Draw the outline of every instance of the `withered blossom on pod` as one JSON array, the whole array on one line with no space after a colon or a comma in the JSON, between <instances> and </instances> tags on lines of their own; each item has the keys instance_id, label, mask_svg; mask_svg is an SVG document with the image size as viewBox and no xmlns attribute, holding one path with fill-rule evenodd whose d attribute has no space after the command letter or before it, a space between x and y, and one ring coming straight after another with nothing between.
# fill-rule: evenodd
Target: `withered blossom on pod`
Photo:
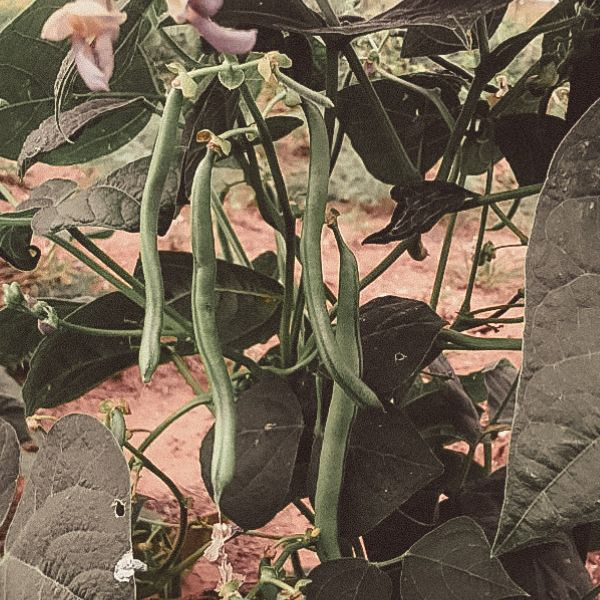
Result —
<instances>
[{"instance_id":1,"label":"withered blossom on pod","mask_svg":"<svg viewBox=\"0 0 600 600\"><path fill-rule=\"evenodd\" d=\"M87 87L93 91L109 91L109 82L114 70L113 44L117 40L120 26L125 22L127 15L116 7L113 0L76 0L65 5L50 16L43 26L41 38L51 41L62 41L70 37L75 63L80 74Z\"/></svg>"}]
</instances>

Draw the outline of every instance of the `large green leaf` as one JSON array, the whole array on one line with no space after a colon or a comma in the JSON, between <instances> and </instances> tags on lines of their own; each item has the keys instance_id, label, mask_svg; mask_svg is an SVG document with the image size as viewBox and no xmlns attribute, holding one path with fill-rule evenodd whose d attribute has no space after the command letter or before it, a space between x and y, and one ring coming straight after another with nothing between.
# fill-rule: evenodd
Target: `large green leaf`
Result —
<instances>
[{"instance_id":1,"label":"large green leaf","mask_svg":"<svg viewBox=\"0 0 600 600\"><path fill-rule=\"evenodd\" d=\"M67 0L36 0L33 4L6 26L0 33L0 79L3 83L1 97L8 103L0 107L0 123L3 133L0 142L0 156L16 160L28 134L54 113L54 83L68 50L68 44L53 43L40 39L39 35L46 19L56 10L65 4ZM65 146L45 159L60 164L73 164L83 162L115 150L134 137L147 124L152 111L137 105L106 116L87 129L78 139L76 144ZM115 73L111 81L111 89L116 92L126 92L143 95L156 93L154 82L145 57L138 45L149 29L140 18L147 4L144 0L131 0L126 7L129 18L121 29L120 37L115 50ZM74 90L82 93L88 91L78 83Z\"/></svg>"},{"instance_id":2,"label":"large green leaf","mask_svg":"<svg viewBox=\"0 0 600 600\"><path fill-rule=\"evenodd\" d=\"M374 87L411 160L416 164L420 161L420 169L423 173L429 170L441 157L449 137L449 129L434 104L420 94L409 90L400 84L386 80L373 81ZM388 138L379 120L374 118L372 104L363 86L356 84L345 88L339 92L337 106L339 119L353 146L372 175L382 181L393 185L403 183L401 176L402 169L397 162L393 148L386 142ZM442 100L451 113L456 114L460 105L458 94L461 84L454 76L424 73L419 73L402 76L409 82L428 89L439 88Z\"/></svg>"},{"instance_id":3,"label":"large green leaf","mask_svg":"<svg viewBox=\"0 0 600 600\"><path fill-rule=\"evenodd\" d=\"M10 509L16 487L16 484L19 473L19 458L20 452L18 439L14 429L8 422L0 417L0 528L4 522Z\"/></svg>"},{"instance_id":4,"label":"large green leaf","mask_svg":"<svg viewBox=\"0 0 600 600\"><path fill-rule=\"evenodd\" d=\"M290 386L283 380L276 377L267 377L259 381L248 390L241 394L236 404L236 470L232 482L225 488L220 503L223 513L243 529L255 529L265 526L288 502L288 491L292 478L299 442L304 426L301 408ZM200 453L203 481L212 495L212 486L210 473L214 443L214 428L210 429L203 441Z\"/></svg>"},{"instance_id":5,"label":"large green leaf","mask_svg":"<svg viewBox=\"0 0 600 600\"><path fill-rule=\"evenodd\" d=\"M597 167L600 154L600 101L597 101L577 123L559 147L551 165L548 178L540 196L526 261L526 296L523 368L518 393L508 471L507 491L494 549L499 554L533 541L551 537L553 533L580 523L600 519L596 473L600 455L600 278L597 258L600 254L600 175Z\"/></svg>"},{"instance_id":6,"label":"large green leaf","mask_svg":"<svg viewBox=\"0 0 600 600\"><path fill-rule=\"evenodd\" d=\"M460 517L449 521L425 536L410 548L406 554L403 562L401 586L403 600L437 600L443 598L459 598L463 600L480 600L484 598L491 600L498 600L524 596L523 591L510 579L498 559L490 558L490 546L481 527L468 517Z\"/></svg>"},{"instance_id":7,"label":"large green leaf","mask_svg":"<svg viewBox=\"0 0 600 600\"><path fill-rule=\"evenodd\" d=\"M24 224L27 220L31 218L35 212L34 210L25 210L21 211L8 213L0 213L3 223L0 223L0 258L4 260L15 268L26 271L33 270L37 265L41 256L41 251L38 247L31 245L32 231L30 224Z\"/></svg>"},{"instance_id":8,"label":"large green leaf","mask_svg":"<svg viewBox=\"0 0 600 600\"><path fill-rule=\"evenodd\" d=\"M70 415L60 420L51 430L37 456L21 500L7 535L5 553L0 566L0 589L4 590L2 597L7 600L30 600L34 598L53 598L63 600L131 600L135 592L131 536L131 509L129 473L125 459L110 431L94 418L86 415Z\"/></svg>"}]
</instances>

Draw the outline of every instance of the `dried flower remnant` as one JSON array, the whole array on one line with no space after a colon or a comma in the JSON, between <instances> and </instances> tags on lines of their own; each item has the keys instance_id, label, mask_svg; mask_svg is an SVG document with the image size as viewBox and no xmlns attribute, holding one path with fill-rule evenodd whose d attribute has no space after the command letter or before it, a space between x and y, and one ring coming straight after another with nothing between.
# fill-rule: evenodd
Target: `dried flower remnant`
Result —
<instances>
[{"instance_id":1,"label":"dried flower remnant","mask_svg":"<svg viewBox=\"0 0 600 600\"><path fill-rule=\"evenodd\" d=\"M239 590L244 581L244 577L233 572L233 568L226 555L224 555L218 568L219 574L219 581L216 590L222 600L241 600L242 597Z\"/></svg>"},{"instance_id":2,"label":"dried flower remnant","mask_svg":"<svg viewBox=\"0 0 600 600\"><path fill-rule=\"evenodd\" d=\"M44 25L41 34L42 39L58 42L70 38L76 66L86 86L92 91L109 91L109 82L114 70L113 43L117 40L120 27L128 16L116 8L112 0L76 0L65 5L50 16Z\"/></svg>"},{"instance_id":3,"label":"dried flower remnant","mask_svg":"<svg viewBox=\"0 0 600 600\"><path fill-rule=\"evenodd\" d=\"M222 523L216 523L212 528L211 543L204 553L204 557L210 562L215 562L225 556L224 545L230 539L239 531L240 531L238 527L230 524Z\"/></svg>"},{"instance_id":4,"label":"dried flower remnant","mask_svg":"<svg viewBox=\"0 0 600 600\"><path fill-rule=\"evenodd\" d=\"M220 26L211 19L221 8L224 0L167 0L168 9L170 14L177 24L187 22L194 26L210 45L218 51L233 54L245 54L252 50L256 42L257 30L237 30Z\"/></svg>"}]
</instances>

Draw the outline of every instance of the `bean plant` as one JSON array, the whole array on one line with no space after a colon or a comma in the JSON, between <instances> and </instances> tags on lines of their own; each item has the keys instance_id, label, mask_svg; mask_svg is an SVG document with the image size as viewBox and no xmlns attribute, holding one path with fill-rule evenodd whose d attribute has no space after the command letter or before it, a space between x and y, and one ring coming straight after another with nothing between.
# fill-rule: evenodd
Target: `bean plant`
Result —
<instances>
[{"instance_id":1,"label":"bean plant","mask_svg":"<svg viewBox=\"0 0 600 600\"><path fill-rule=\"evenodd\" d=\"M7 186L0 186L0 257L16 270L33 271L46 251L59 247L102 279L113 291L91 298L32 297L14 281L4 281L4 307L0 312L0 364L25 376L23 387L0 395L0 516L10 522L0 563L0 596L3 600L179 598L182 579L197 561L211 560L219 569L218 597L226 599L365 600L592 599L597 593L585 569L586 553L600 548L598 482L600 419L599 167L600 143L599 7L595 0L559 0L532 26L500 42L495 33L506 14L509 0L404 0L372 18L361 17L361 5L299 0L36 0L0 31L0 154L22 179L36 163L97 166L89 184L57 177L32 188L28 199L19 203ZM174 365L193 395L135 445L125 406L105 402L103 421L77 413L61 418L41 440L34 464L24 468L25 487L18 506L14 500L21 448L32 446L28 425L48 417L48 410L68 403L136 364L146 385L167 362ZM362 278L327 192L345 138L353 145L369 174L388 185L395 207L387 227L369 234L364 243L388 245L388 255ZM201 476L218 514L208 537L199 543L188 497L147 455L148 448L177 420L194 432L197 407L210 411L215 421L199 448ZM472 299L479 268L501 258L486 232L503 229L527 250L525 286L496 306L480 306ZM360 294L402 260L405 272L428 255L426 234L442 219L446 230L428 302L388 294L362 304ZM470 210L479 223L463 299L450 323L437 313L459 214ZM246 184L277 249L250 259L223 206L230 189ZM180 507L178 527L148 518L136 482L144 469L164 482ZM275 537L246 584L226 555L229 539L252 536ZM446 355L447 351L524 351L519 369L506 358L471 374L457 376ZM277 141L291 135L307 141L305 191L292 194ZM139 260L133 271L125 268L98 242L117 230L139 234ZM159 250L158 241L182 210L188 217L191 253ZM306 529L280 538L259 530L290 504L306 518ZM321 243L330 235L339 255L338 283L332 288L325 283ZM513 431L508 467L493 470L492 443L505 431ZM514 222L524 198L540 194L530 236ZM518 182L512 189L492 190L501 159L507 159ZM510 68L523 51L541 40L541 53L522 76ZM526 321L522 339L502 337L502 325ZM565 115L548 114L553 99L570 91ZM133 161L127 144L139 134L146 151ZM189 366L199 356L208 384ZM476 177L485 183L482 195L471 190ZM411 72L397 72L400 57Z\"/></svg>"}]
</instances>

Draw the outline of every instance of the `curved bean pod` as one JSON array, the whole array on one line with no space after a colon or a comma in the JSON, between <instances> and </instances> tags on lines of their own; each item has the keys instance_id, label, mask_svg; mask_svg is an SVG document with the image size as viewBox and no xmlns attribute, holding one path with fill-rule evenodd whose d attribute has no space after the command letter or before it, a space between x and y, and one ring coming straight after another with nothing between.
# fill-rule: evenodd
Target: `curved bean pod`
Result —
<instances>
[{"instance_id":1,"label":"curved bean pod","mask_svg":"<svg viewBox=\"0 0 600 600\"><path fill-rule=\"evenodd\" d=\"M193 180L191 196L191 238L193 258L192 300L192 312L195 340L210 383L215 419L215 437L211 468L211 478L215 502L219 505L223 489L232 481L235 470L235 449L236 419L234 391L223 356L217 328L215 282L216 284L216 259L211 210L211 190L212 170L215 158L214 152L209 149L197 169Z\"/></svg>"},{"instance_id":2,"label":"curved bean pod","mask_svg":"<svg viewBox=\"0 0 600 600\"><path fill-rule=\"evenodd\" d=\"M331 377L359 406L383 410L383 406L375 394L347 365L347 357L340 351L336 342L326 305L326 300L323 282L323 272L321 252L321 234L325 219L329 178L329 147L327 132L323 118L317 107L305 100L304 107L311 137L309 179L307 199L304 215L300 247L304 275L303 282L307 306L320 357Z\"/></svg>"},{"instance_id":3,"label":"curved bean pod","mask_svg":"<svg viewBox=\"0 0 600 600\"><path fill-rule=\"evenodd\" d=\"M162 195L179 133L178 124L183 98L181 90L172 89L167 97L143 192L140 211L140 253L145 285L145 313L138 360L142 379L145 383L149 382L160 361L161 351L160 341L164 311L164 287L157 243L158 219Z\"/></svg>"}]
</instances>

